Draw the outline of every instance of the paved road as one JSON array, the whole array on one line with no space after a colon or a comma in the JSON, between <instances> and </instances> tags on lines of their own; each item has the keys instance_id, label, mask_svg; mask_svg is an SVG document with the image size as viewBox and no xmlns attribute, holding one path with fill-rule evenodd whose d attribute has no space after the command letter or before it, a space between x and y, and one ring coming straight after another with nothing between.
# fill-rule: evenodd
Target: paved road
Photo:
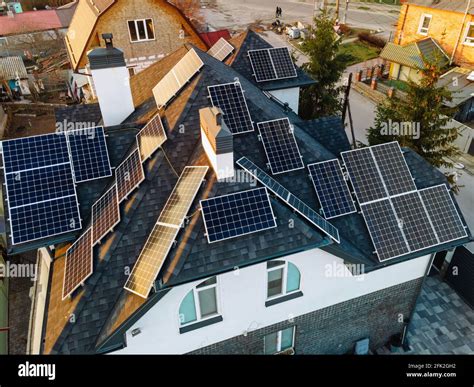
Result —
<instances>
[{"instance_id":1,"label":"paved road","mask_svg":"<svg viewBox=\"0 0 474 387\"><path fill-rule=\"evenodd\" d=\"M203 10L203 14L210 27L216 28L227 28L237 30L243 29L256 21L261 21L267 23L272 22L275 18L275 9L277 5L283 9L282 21L289 23L300 21L311 24L314 12L314 0L242 0L238 1L232 0L214 0L212 1L203 2L207 6ZM353 2L355 3L350 3L347 19L347 24L357 27L361 27L378 31L383 31L383 36L388 37L391 31L395 30L395 23L397 22L399 13L399 7L390 5ZM340 19L342 20L344 12L343 5L340 14Z\"/></svg>"}]
</instances>

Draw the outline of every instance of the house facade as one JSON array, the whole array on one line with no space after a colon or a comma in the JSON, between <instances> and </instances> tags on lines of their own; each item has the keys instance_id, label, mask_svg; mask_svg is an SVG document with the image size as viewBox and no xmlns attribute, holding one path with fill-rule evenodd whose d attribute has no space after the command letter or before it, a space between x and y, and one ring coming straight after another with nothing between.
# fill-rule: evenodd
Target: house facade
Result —
<instances>
[{"instance_id":1,"label":"house facade","mask_svg":"<svg viewBox=\"0 0 474 387\"><path fill-rule=\"evenodd\" d=\"M208 48L193 26L177 7L163 0L148 0L138 1L112 0L96 2L88 0L80 0L66 36L66 43L72 68L76 72L84 72L87 62L87 52L101 45L101 36L105 33L112 33L117 46L123 50L127 66L132 74L142 70L186 43L191 43L202 49Z\"/></svg>"},{"instance_id":2,"label":"house facade","mask_svg":"<svg viewBox=\"0 0 474 387\"><path fill-rule=\"evenodd\" d=\"M452 63L474 70L474 6L470 1L466 0L455 1L447 0L434 1L432 0L411 0L402 5L397 27L394 43L402 46L430 37L436 41L448 55Z\"/></svg>"},{"instance_id":3,"label":"house facade","mask_svg":"<svg viewBox=\"0 0 474 387\"><path fill-rule=\"evenodd\" d=\"M368 338L371 348L378 348L384 345L391 336L402 332L416 302L426 272L431 262L430 255L369 273L356 275L347 268L343 260L320 249L314 249L244 268L237 268L229 273L217 275L212 288L201 288L202 280L174 287L141 318L126 331L126 347L116 353L123 354L157 353L230 354L274 354L292 350L297 354L340 354L353 353L356 342ZM210 311L210 316L203 315L203 310Z\"/></svg>"}]
</instances>

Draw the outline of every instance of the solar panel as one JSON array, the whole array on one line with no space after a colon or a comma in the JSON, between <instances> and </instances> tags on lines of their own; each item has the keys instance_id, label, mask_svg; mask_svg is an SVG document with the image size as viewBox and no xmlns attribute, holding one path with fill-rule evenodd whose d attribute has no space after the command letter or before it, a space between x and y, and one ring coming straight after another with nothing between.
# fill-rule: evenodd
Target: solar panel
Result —
<instances>
[{"instance_id":1,"label":"solar panel","mask_svg":"<svg viewBox=\"0 0 474 387\"><path fill-rule=\"evenodd\" d=\"M249 50L248 53L253 71L257 82L262 82L266 81L290 78L297 77L297 73L289 52L288 48L284 47L276 48L254 50Z\"/></svg>"},{"instance_id":2,"label":"solar panel","mask_svg":"<svg viewBox=\"0 0 474 387\"><path fill-rule=\"evenodd\" d=\"M209 243L220 241L276 227L276 223L271 205L266 188L255 189L217 197L201 201L202 214Z\"/></svg>"},{"instance_id":3,"label":"solar panel","mask_svg":"<svg viewBox=\"0 0 474 387\"><path fill-rule=\"evenodd\" d=\"M325 234L338 243L340 243L340 241L338 229L331 224L318 214L312 209L266 173L251 161L245 157L241 157L236 163L240 166L269 189L273 193L308 220Z\"/></svg>"},{"instance_id":4,"label":"solar panel","mask_svg":"<svg viewBox=\"0 0 474 387\"><path fill-rule=\"evenodd\" d=\"M288 48L284 47L278 48L273 48L269 50L270 54L276 73L277 78L280 79L295 77L297 77L296 69L290 55Z\"/></svg>"},{"instance_id":5,"label":"solar panel","mask_svg":"<svg viewBox=\"0 0 474 387\"><path fill-rule=\"evenodd\" d=\"M150 157L167 139L167 137L159 114L156 114L140 131L136 136L139 149L140 149L141 159L143 161Z\"/></svg>"},{"instance_id":6,"label":"solar panel","mask_svg":"<svg viewBox=\"0 0 474 387\"><path fill-rule=\"evenodd\" d=\"M12 244L18 244L78 230L81 228L81 222L77 199L75 195L19 207L9 208L10 216L10 222L12 230Z\"/></svg>"},{"instance_id":7,"label":"solar panel","mask_svg":"<svg viewBox=\"0 0 474 387\"><path fill-rule=\"evenodd\" d=\"M227 40L221 37L208 51L207 53L217 59L221 61L224 61L227 57L229 55L233 52L234 48L231 44L227 42Z\"/></svg>"},{"instance_id":8,"label":"solar panel","mask_svg":"<svg viewBox=\"0 0 474 387\"><path fill-rule=\"evenodd\" d=\"M158 221L161 223L180 227L182 224L198 191L207 172L208 167L201 166L191 167L189 166L184 169L163 210Z\"/></svg>"},{"instance_id":9,"label":"solar panel","mask_svg":"<svg viewBox=\"0 0 474 387\"><path fill-rule=\"evenodd\" d=\"M444 243L462 238L467 237L467 233L452 199L445 184L425 189L418 191L423 201L437 235L440 243Z\"/></svg>"},{"instance_id":10,"label":"solar panel","mask_svg":"<svg viewBox=\"0 0 474 387\"><path fill-rule=\"evenodd\" d=\"M178 228L170 227L159 224L156 224L151 232L147 241L144 246L136 263L124 287L127 290L143 298L147 298L155 280L175 240L179 230Z\"/></svg>"},{"instance_id":11,"label":"solar panel","mask_svg":"<svg viewBox=\"0 0 474 387\"><path fill-rule=\"evenodd\" d=\"M313 184L323 211L325 219L329 219L356 212L356 209L349 189L338 160L336 159L308 165L308 167Z\"/></svg>"},{"instance_id":12,"label":"solar panel","mask_svg":"<svg viewBox=\"0 0 474 387\"><path fill-rule=\"evenodd\" d=\"M134 189L138 187L145 177L142 161L141 163L140 153L138 149L136 149L116 168L115 173L117 189L118 201L120 203L127 198L127 197Z\"/></svg>"},{"instance_id":13,"label":"solar panel","mask_svg":"<svg viewBox=\"0 0 474 387\"><path fill-rule=\"evenodd\" d=\"M87 229L66 252L66 257L64 274L63 285L62 300L66 299L71 294L93 274L93 255L92 232L92 228Z\"/></svg>"},{"instance_id":14,"label":"solar panel","mask_svg":"<svg viewBox=\"0 0 474 387\"><path fill-rule=\"evenodd\" d=\"M238 134L252 131L254 130L252 121L244 95L241 86L239 82L225 84L212 86L208 87L209 94L213 105L218 107L225 113L223 118L230 131L234 134Z\"/></svg>"},{"instance_id":15,"label":"solar panel","mask_svg":"<svg viewBox=\"0 0 474 387\"><path fill-rule=\"evenodd\" d=\"M389 198L378 201L361 205L362 212L378 257L381 262L409 253L410 251L401 228L401 225L394 212Z\"/></svg>"},{"instance_id":16,"label":"solar panel","mask_svg":"<svg viewBox=\"0 0 474 387\"><path fill-rule=\"evenodd\" d=\"M365 203L387 197L387 193L381 177L378 171L376 163L372 155L370 148L363 148L355 150L340 153L344 162L357 198L360 203Z\"/></svg>"},{"instance_id":17,"label":"solar panel","mask_svg":"<svg viewBox=\"0 0 474 387\"><path fill-rule=\"evenodd\" d=\"M391 196L408 192L416 191L416 187L409 169L398 142L389 143L373 146L370 148L377 164L389 194Z\"/></svg>"},{"instance_id":18,"label":"solar panel","mask_svg":"<svg viewBox=\"0 0 474 387\"><path fill-rule=\"evenodd\" d=\"M432 227L431 222L425 210L421 199L418 192L414 192L394 197L391 199L401 227L411 251L415 251L437 245L438 243L437 237Z\"/></svg>"},{"instance_id":19,"label":"solar panel","mask_svg":"<svg viewBox=\"0 0 474 387\"><path fill-rule=\"evenodd\" d=\"M73 166L75 181L79 183L93 180L111 176L112 174L104 131L103 127L97 127L70 131L66 132L70 152Z\"/></svg>"},{"instance_id":20,"label":"solar panel","mask_svg":"<svg viewBox=\"0 0 474 387\"><path fill-rule=\"evenodd\" d=\"M81 222L72 171L65 136L54 134L45 135L2 141L2 152L5 180L12 244L23 243L81 229Z\"/></svg>"},{"instance_id":21,"label":"solar panel","mask_svg":"<svg viewBox=\"0 0 474 387\"><path fill-rule=\"evenodd\" d=\"M269 163L273 175L304 168L302 159L293 131L287 118L263 122L257 124L263 144Z\"/></svg>"},{"instance_id":22,"label":"solar panel","mask_svg":"<svg viewBox=\"0 0 474 387\"><path fill-rule=\"evenodd\" d=\"M2 141L4 168L7 173L50 166L53 165L68 163L70 162L66 140L64 135L58 134L48 134L44 135Z\"/></svg>"},{"instance_id":23,"label":"solar panel","mask_svg":"<svg viewBox=\"0 0 474 387\"><path fill-rule=\"evenodd\" d=\"M158 108L166 105L180 90L202 67L204 64L194 49L191 49L188 53L184 55L182 59L175 65L171 71L167 73L159 83L153 88L153 92Z\"/></svg>"},{"instance_id":24,"label":"solar panel","mask_svg":"<svg viewBox=\"0 0 474 387\"><path fill-rule=\"evenodd\" d=\"M120 211L117 198L117 186L113 185L103 196L96 201L92 207L92 218L93 240L94 245L102 240L120 221Z\"/></svg>"},{"instance_id":25,"label":"solar panel","mask_svg":"<svg viewBox=\"0 0 474 387\"><path fill-rule=\"evenodd\" d=\"M140 254L124 287L125 289L146 299L165 260L183 222L186 215L189 210L207 172L208 166L199 166L191 167L189 166L184 169L146 243Z\"/></svg>"},{"instance_id":26,"label":"solar panel","mask_svg":"<svg viewBox=\"0 0 474 387\"><path fill-rule=\"evenodd\" d=\"M6 174L5 178L7 190L8 204L11 208L37 203L63 197L75 195L75 188L70 164L66 163L37 169L28 170Z\"/></svg>"}]
</instances>

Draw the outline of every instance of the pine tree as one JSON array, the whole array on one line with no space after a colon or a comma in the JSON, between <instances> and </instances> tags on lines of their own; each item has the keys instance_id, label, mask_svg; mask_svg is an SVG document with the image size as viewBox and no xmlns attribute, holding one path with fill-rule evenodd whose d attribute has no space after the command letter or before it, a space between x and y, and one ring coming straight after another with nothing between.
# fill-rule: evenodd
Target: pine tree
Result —
<instances>
[{"instance_id":1,"label":"pine tree","mask_svg":"<svg viewBox=\"0 0 474 387\"><path fill-rule=\"evenodd\" d=\"M302 44L302 49L309 58L309 62L303 65L304 69L317 83L304 89L301 94L300 109L300 115L305 119L312 119L324 116L337 114L341 112L342 108L341 94L343 86L337 85L351 57L349 55L340 53L339 48L341 41L334 30L334 18L324 11L314 19L314 28L311 28L310 37Z\"/></svg>"},{"instance_id":2,"label":"pine tree","mask_svg":"<svg viewBox=\"0 0 474 387\"><path fill-rule=\"evenodd\" d=\"M368 138L369 146L394 141L398 141L402 147L409 147L435 167L451 167L452 163L448 160L460 152L453 143L458 136L458 129L446 127L457 109L447 107L444 103L452 100L452 93L445 87L437 87L438 82L442 73L442 68L436 60L430 63L425 60L425 67L421 70L422 76L418 84L412 81L407 82L406 95L401 98L394 97L384 101L377 106L375 124L368 131ZM419 129L419 136L416 135L416 131L412 130L407 133L394 133L393 128L400 127Z\"/></svg>"}]
</instances>

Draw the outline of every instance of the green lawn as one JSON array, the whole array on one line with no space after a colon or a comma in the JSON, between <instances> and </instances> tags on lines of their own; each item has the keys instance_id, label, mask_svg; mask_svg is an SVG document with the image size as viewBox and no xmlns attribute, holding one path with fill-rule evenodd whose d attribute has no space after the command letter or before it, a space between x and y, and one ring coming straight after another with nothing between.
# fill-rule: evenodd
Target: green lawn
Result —
<instances>
[{"instance_id":1,"label":"green lawn","mask_svg":"<svg viewBox=\"0 0 474 387\"><path fill-rule=\"evenodd\" d=\"M393 87L398 90L406 92L408 88L408 86L406 82L398 80L394 80L392 79L390 80L384 81L384 85L385 84L390 87Z\"/></svg>"},{"instance_id":2,"label":"green lawn","mask_svg":"<svg viewBox=\"0 0 474 387\"><path fill-rule=\"evenodd\" d=\"M369 60L378 57L380 52L378 48L372 46L364 42L356 41L355 42L347 43L340 45L340 52L347 54L349 54L352 58L348 64L351 65Z\"/></svg>"}]
</instances>

